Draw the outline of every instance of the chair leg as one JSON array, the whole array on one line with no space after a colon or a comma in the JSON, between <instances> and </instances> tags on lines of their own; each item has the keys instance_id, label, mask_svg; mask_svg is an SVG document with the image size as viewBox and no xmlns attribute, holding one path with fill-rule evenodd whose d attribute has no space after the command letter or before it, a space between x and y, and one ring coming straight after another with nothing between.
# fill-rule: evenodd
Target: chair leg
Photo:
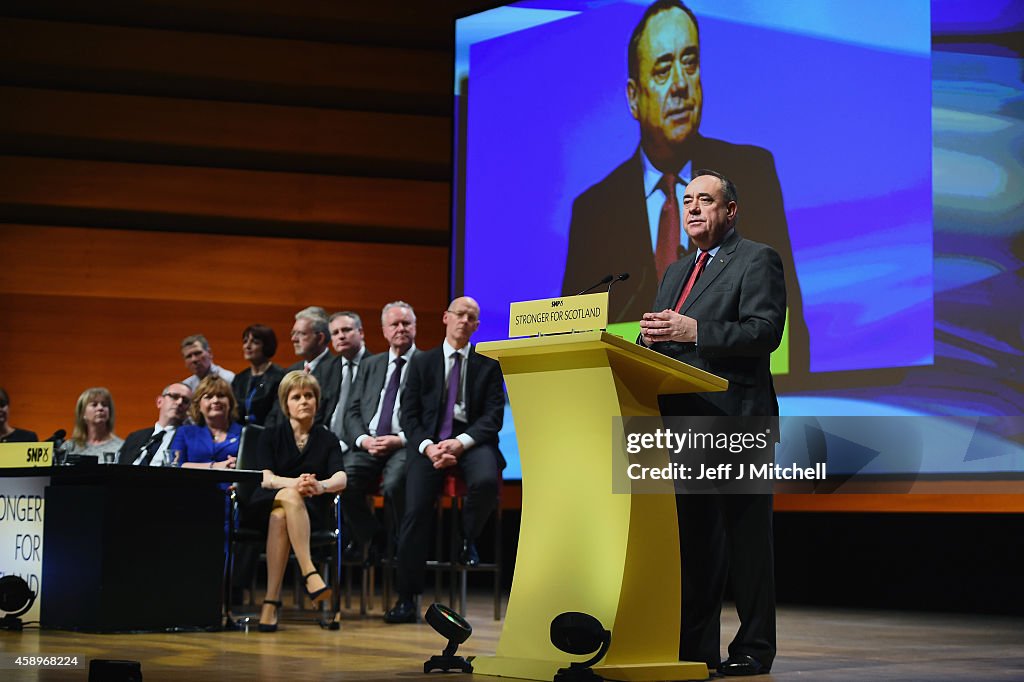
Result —
<instances>
[{"instance_id":1,"label":"chair leg","mask_svg":"<svg viewBox=\"0 0 1024 682\"><path fill-rule=\"evenodd\" d=\"M450 501L450 514L451 526L450 530L449 567L449 606L453 609L457 609L456 593L461 579L464 575L464 571L458 560L461 543L460 539L462 535L460 498L452 497ZM459 613L464 615L464 602Z\"/></svg>"},{"instance_id":2,"label":"chair leg","mask_svg":"<svg viewBox=\"0 0 1024 682\"><path fill-rule=\"evenodd\" d=\"M437 505L435 531L435 558L439 568L435 572L435 590L434 601L439 603L441 589L443 560L442 556L443 516L443 505L439 498Z\"/></svg>"},{"instance_id":3,"label":"chair leg","mask_svg":"<svg viewBox=\"0 0 1024 682\"><path fill-rule=\"evenodd\" d=\"M364 617L367 613L367 593L371 570L372 572L372 567L367 566L365 560L361 571L360 592L360 615Z\"/></svg>"},{"instance_id":4,"label":"chair leg","mask_svg":"<svg viewBox=\"0 0 1024 682\"><path fill-rule=\"evenodd\" d=\"M226 629L234 626L233 620L231 614L231 598L233 586L232 581L234 565L234 544L229 538L227 542L227 553L225 559L225 570L222 588L224 592L223 597L223 606L224 626Z\"/></svg>"},{"instance_id":5,"label":"chair leg","mask_svg":"<svg viewBox=\"0 0 1024 682\"><path fill-rule=\"evenodd\" d=\"M351 610L352 576L352 568L350 565L345 574L344 593L344 602L346 610Z\"/></svg>"}]
</instances>

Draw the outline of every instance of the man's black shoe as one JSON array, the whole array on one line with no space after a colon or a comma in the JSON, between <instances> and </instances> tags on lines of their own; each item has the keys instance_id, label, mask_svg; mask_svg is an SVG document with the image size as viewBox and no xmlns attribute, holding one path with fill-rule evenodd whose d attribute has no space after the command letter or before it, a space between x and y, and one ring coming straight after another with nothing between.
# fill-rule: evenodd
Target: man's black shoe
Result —
<instances>
[{"instance_id":1,"label":"man's black shoe","mask_svg":"<svg viewBox=\"0 0 1024 682\"><path fill-rule=\"evenodd\" d=\"M768 673L769 669L761 665L759 661L753 657L748 655L740 655L736 656L731 656L719 665L719 672L725 676L749 676Z\"/></svg>"},{"instance_id":2,"label":"man's black shoe","mask_svg":"<svg viewBox=\"0 0 1024 682\"><path fill-rule=\"evenodd\" d=\"M475 567L481 562L475 545L467 540L464 540L458 558L458 562L463 565L469 567Z\"/></svg>"},{"instance_id":3,"label":"man's black shoe","mask_svg":"<svg viewBox=\"0 0 1024 682\"><path fill-rule=\"evenodd\" d=\"M402 623L414 623L418 620L415 608L415 603L411 600L403 599L399 599L393 608L392 608L384 614L384 622L395 624Z\"/></svg>"}]
</instances>

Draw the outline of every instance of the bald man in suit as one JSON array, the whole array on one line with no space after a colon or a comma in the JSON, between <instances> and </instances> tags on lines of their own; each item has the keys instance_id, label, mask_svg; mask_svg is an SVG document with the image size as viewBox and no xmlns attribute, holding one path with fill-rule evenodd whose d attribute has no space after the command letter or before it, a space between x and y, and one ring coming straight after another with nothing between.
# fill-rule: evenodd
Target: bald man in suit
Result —
<instances>
[{"instance_id":1,"label":"bald man in suit","mask_svg":"<svg viewBox=\"0 0 1024 682\"><path fill-rule=\"evenodd\" d=\"M445 340L439 347L417 354L410 365L402 411L402 422L410 441L406 480L406 507L399 538L397 585L399 601L385 615L385 621L391 623L409 623L416 621L415 596L423 591L426 560L432 540L433 508L448 470L458 467L466 483L467 494L462 516L462 546L458 561L471 567L480 561L474 543L496 505L498 481L505 462L498 446L498 433L502 427L505 401L502 375L497 361L476 353L469 340L479 326L479 305L471 297L459 297L452 301L442 318L446 328Z\"/></svg>"}]
</instances>

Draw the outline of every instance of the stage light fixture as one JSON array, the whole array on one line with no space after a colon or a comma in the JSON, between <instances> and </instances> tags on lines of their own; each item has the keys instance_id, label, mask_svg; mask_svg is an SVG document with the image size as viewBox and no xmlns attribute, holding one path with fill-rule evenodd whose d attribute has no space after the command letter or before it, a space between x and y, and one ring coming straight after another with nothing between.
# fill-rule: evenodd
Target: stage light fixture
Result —
<instances>
[{"instance_id":1,"label":"stage light fixture","mask_svg":"<svg viewBox=\"0 0 1024 682\"><path fill-rule=\"evenodd\" d=\"M473 669L470 661L461 656L456 655L457 647L469 638L472 633L472 627L465 619L452 609L439 603L433 603L427 610L424 616L427 623L444 638L448 640L448 644L441 654L433 656L424 663L424 674L436 669L445 672L455 670L466 673L472 673Z\"/></svg>"},{"instance_id":2,"label":"stage light fixture","mask_svg":"<svg viewBox=\"0 0 1024 682\"><path fill-rule=\"evenodd\" d=\"M36 598L36 594L31 590L27 582L21 577L14 575L8 575L0 578L0 610L6 614L0 621L0 629L16 631L22 631L23 625L20 616L30 610Z\"/></svg>"},{"instance_id":3,"label":"stage light fixture","mask_svg":"<svg viewBox=\"0 0 1024 682\"><path fill-rule=\"evenodd\" d=\"M559 615L552 620L550 627L550 638L553 645L563 652L575 655L587 655L596 651L595 655L587 661L571 663L569 667L560 669L553 678L554 682L599 682L603 679L590 669L606 655L611 643L611 632L605 629L599 620L591 615L579 612L567 612Z\"/></svg>"}]
</instances>

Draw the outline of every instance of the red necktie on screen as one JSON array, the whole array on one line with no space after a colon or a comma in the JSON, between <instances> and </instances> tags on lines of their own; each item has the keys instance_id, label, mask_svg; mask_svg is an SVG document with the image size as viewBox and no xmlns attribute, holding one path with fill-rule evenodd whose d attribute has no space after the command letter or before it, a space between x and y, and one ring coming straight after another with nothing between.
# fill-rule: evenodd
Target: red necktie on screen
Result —
<instances>
[{"instance_id":1,"label":"red necktie on screen","mask_svg":"<svg viewBox=\"0 0 1024 682\"><path fill-rule=\"evenodd\" d=\"M665 195L665 200L660 213L657 239L654 257L659 282L668 267L677 260L680 243L680 220L679 209L675 191L677 177L671 173L665 173L657 185Z\"/></svg>"},{"instance_id":2,"label":"red necktie on screen","mask_svg":"<svg viewBox=\"0 0 1024 682\"><path fill-rule=\"evenodd\" d=\"M702 250L698 258L695 266L689 278L675 307L675 311L679 312L698 279L701 275L709 258L709 253Z\"/></svg>"},{"instance_id":3,"label":"red necktie on screen","mask_svg":"<svg viewBox=\"0 0 1024 682\"><path fill-rule=\"evenodd\" d=\"M309 374L312 370L312 366L310 362L306 361L304 364L304 370L303 368L304 373Z\"/></svg>"}]
</instances>

